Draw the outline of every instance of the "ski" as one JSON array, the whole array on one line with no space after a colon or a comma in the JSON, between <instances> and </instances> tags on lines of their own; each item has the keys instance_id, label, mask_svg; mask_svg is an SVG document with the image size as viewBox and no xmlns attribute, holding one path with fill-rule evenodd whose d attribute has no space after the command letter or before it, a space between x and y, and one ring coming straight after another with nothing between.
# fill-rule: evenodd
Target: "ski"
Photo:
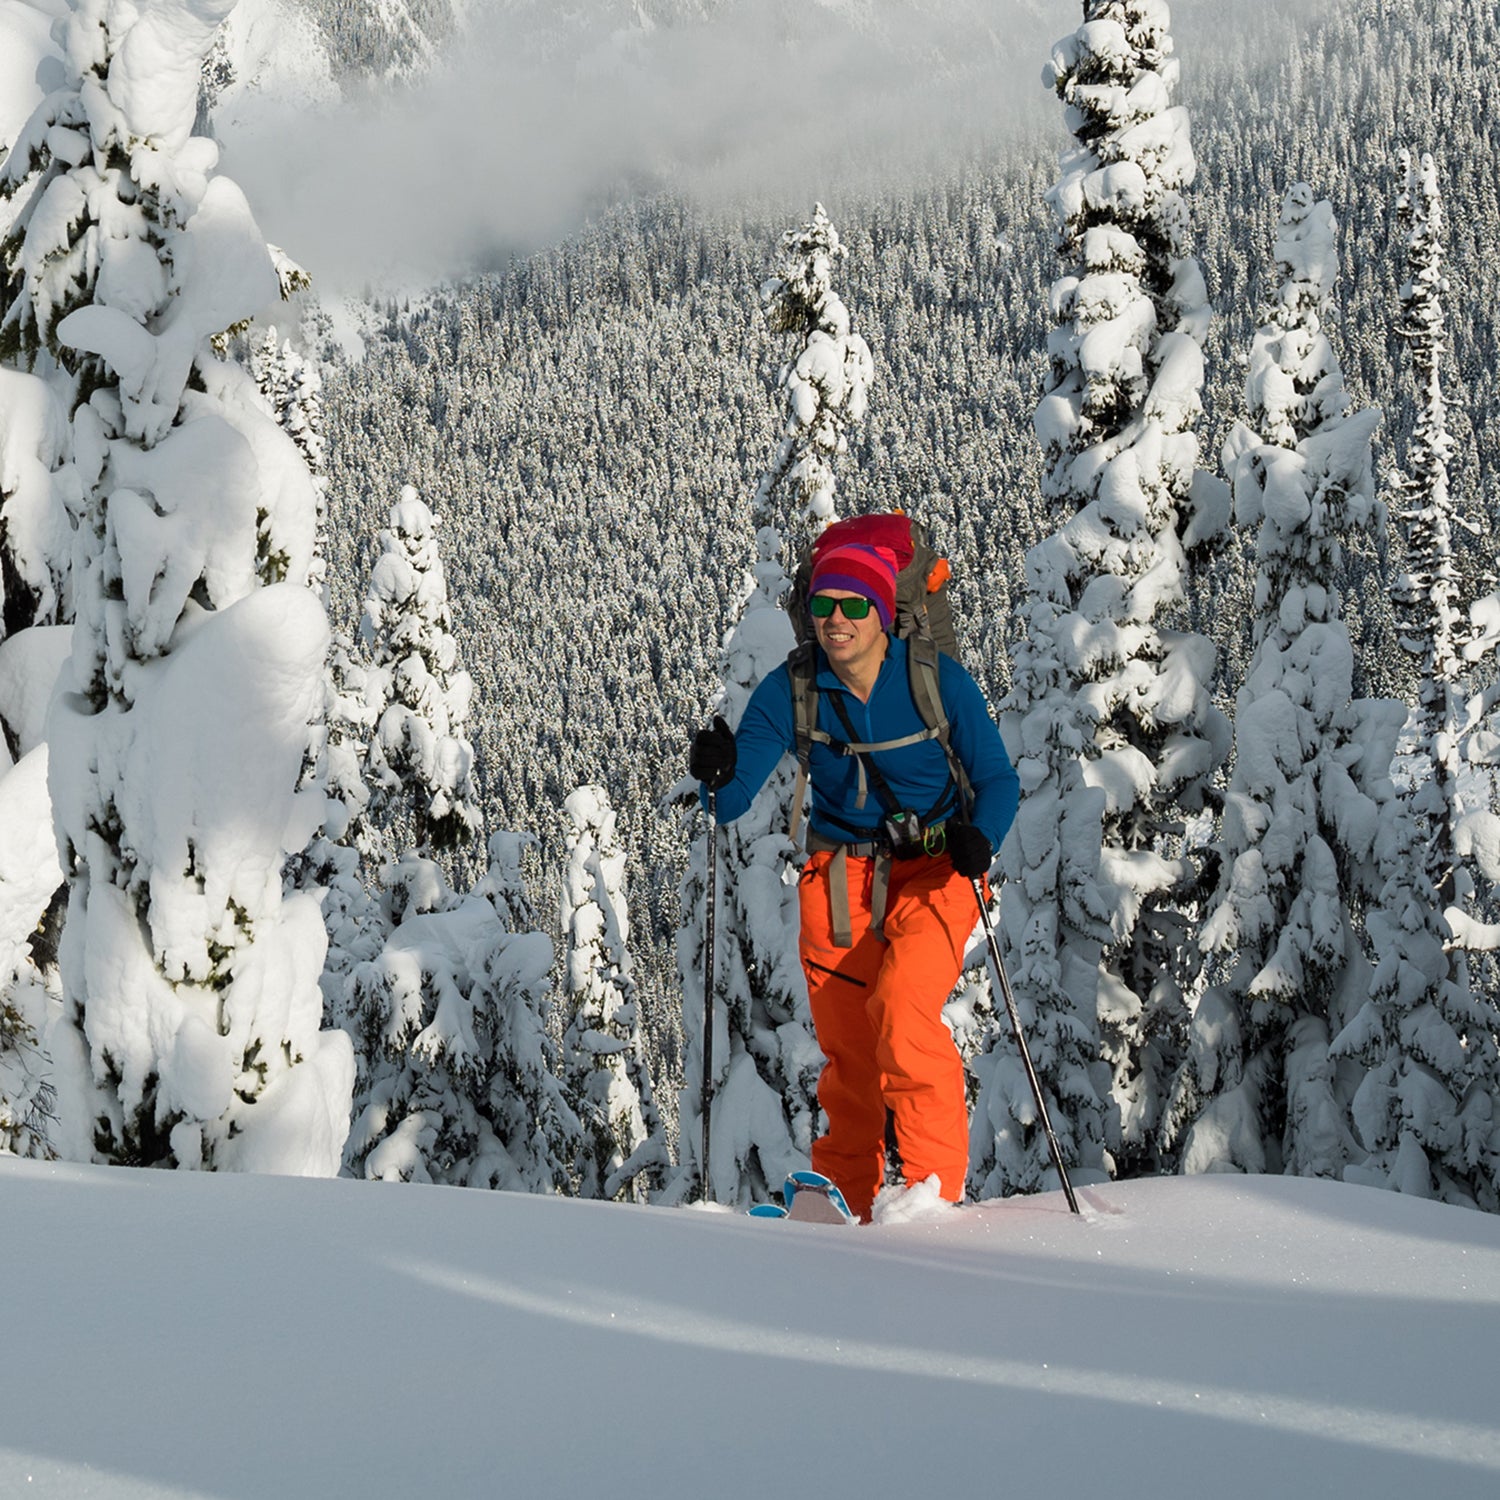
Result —
<instances>
[{"instance_id":1,"label":"ski","mask_svg":"<svg viewBox=\"0 0 1500 1500\"><path fill-rule=\"evenodd\" d=\"M788 1218L801 1221L840 1224L852 1224L856 1222L839 1188L827 1177L812 1171L797 1171L789 1175L783 1187L783 1192Z\"/></svg>"},{"instance_id":2,"label":"ski","mask_svg":"<svg viewBox=\"0 0 1500 1500\"><path fill-rule=\"evenodd\" d=\"M856 1222L840 1190L831 1180L819 1173L803 1170L789 1174L783 1186L783 1205L772 1202L757 1204L748 1210L749 1216L776 1219L789 1219L805 1222L852 1224Z\"/></svg>"}]
</instances>

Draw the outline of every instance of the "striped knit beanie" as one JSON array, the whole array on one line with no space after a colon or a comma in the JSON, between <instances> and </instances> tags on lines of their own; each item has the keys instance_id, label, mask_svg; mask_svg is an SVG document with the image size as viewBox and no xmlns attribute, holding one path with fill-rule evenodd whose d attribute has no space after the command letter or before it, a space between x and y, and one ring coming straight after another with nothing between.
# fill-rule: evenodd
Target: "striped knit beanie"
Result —
<instances>
[{"instance_id":1,"label":"striped knit beanie","mask_svg":"<svg viewBox=\"0 0 1500 1500\"><path fill-rule=\"evenodd\" d=\"M810 584L811 595L830 589L842 590L871 599L884 630L890 631L895 617L897 561L896 555L890 548L853 543L831 549L817 558Z\"/></svg>"}]
</instances>

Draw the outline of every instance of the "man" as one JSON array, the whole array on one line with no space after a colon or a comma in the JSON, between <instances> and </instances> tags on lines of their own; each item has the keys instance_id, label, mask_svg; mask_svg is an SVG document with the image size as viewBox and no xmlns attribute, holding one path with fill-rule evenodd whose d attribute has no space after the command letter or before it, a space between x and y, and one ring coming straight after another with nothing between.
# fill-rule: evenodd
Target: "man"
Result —
<instances>
[{"instance_id":1,"label":"man","mask_svg":"<svg viewBox=\"0 0 1500 1500\"><path fill-rule=\"evenodd\" d=\"M978 686L955 660L938 657L940 695L949 726L949 751L926 725L910 688L906 642L890 636L896 608L896 557L888 548L854 544L829 549L816 561L808 597L816 644L817 730L809 759L812 792L808 861L800 881L800 949L818 1041L827 1061L818 1086L827 1132L813 1144L812 1166L837 1184L855 1216L867 1222L884 1175L886 1112L891 1111L907 1184L937 1178L943 1199L962 1200L967 1169L968 1120L962 1063L942 1015L977 917L973 880L984 877L1018 807L1018 779ZM717 815L728 822L743 814L795 737L791 675L783 664L756 687L735 735L722 720L693 737L689 771L718 796ZM964 772L973 804L966 810L953 762Z\"/></svg>"}]
</instances>

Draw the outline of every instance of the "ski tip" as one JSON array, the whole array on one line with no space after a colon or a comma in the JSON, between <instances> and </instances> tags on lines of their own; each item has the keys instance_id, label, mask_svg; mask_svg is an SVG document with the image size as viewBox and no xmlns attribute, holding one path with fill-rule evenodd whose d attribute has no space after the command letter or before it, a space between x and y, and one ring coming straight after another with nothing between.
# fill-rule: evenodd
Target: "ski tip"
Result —
<instances>
[{"instance_id":1,"label":"ski tip","mask_svg":"<svg viewBox=\"0 0 1500 1500\"><path fill-rule=\"evenodd\" d=\"M768 1202L754 1205L747 1211L748 1216L772 1219L783 1219L788 1217L787 1209L777 1204Z\"/></svg>"}]
</instances>

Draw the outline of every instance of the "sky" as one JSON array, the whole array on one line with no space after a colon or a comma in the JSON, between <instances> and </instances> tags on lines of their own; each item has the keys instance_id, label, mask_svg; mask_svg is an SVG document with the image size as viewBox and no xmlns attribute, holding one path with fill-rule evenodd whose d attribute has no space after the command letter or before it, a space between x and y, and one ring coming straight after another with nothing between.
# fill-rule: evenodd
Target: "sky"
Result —
<instances>
[{"instance_id":1,"label":"sky","mask_svg":"<svg viewBox=\"0 0 1500 1500\"><path fill-rule=\"evenodd\" d=\"M908 188L966 156L980 161L1018 131L1063 133L1062 113L1039 79L1050 46L1078 23L1081 8L1064 0L829 0L799 7L727 2L700 22L643 33L616 31L617 11L583 5L575 33L536 40L534 5L516 0L510 7L476 4L461 49L432 79L396 97L328 110L257 110L253 128L225 120L226 168L244 186L270 238L284 245L327 286L355 289L383 266L431 277L553 243L614 194L670 187L708 205L798 217L822 199L834 213L848 199ZM1251 66L1293 18L1302 24L1329 0L1178 0L1173 12L1179 55L1222 47Z\"/></svg>"},{"instance_id":2,"label":"sky","mask_svg":"<svg viewBox=\"0 0 1500 1500\"><path fill-rule=\"evenodd\" d=\"M1213 1176L1082 1186L1076 1219L1057 1192L944 1211L936 1219L859 1228L768 1221L713 1207L647 1208L461 1189L0 1161L0 1220L10 1228L3 1343L10 1375L0 1413L0 1494L38 1500L245 1500L392 1496L759 1500L779 1492L865 1500L923 1495L1108 1496L1110 1500L1263 1500L1283 1496L1359 1496L1361 1500L1488 1500L1500 1490L1500 1429L1493 1379L1500 1334L1500 1217L1331 1181Z\"/></svg>"}]
</instances>

